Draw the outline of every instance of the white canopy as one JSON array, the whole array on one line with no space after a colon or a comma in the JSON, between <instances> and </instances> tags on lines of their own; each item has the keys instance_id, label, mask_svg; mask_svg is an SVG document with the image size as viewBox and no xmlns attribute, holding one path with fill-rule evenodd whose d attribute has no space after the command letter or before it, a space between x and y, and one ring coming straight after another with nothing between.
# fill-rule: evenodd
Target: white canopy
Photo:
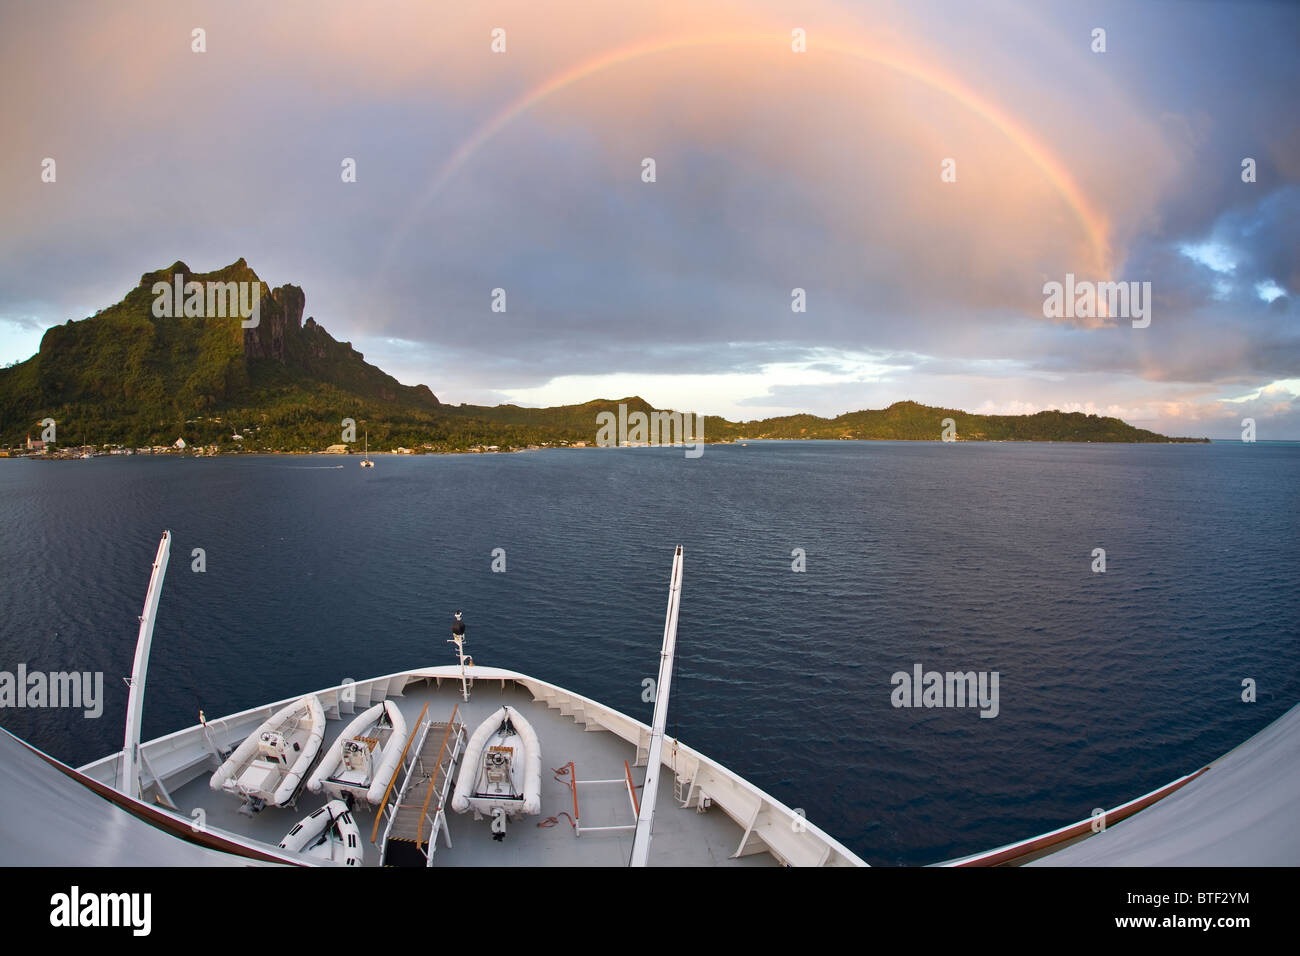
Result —
<instances>
[{"instance_id":1,"label":"white canopy","mask_svg":"<svg viewBox=\"0 0 1300 956\"><path fill-rule=\"evenodd\" d=\"M257 865L249 859L212 850L181 840L138 819L65 775L7 731L0 729L0 805L6 809L0 815L0 866L240 866Z\"/></svg>"},{"instance_id":2,"label":"white canopy","mask_svg":"<svg viewBox=\"0 0 1300 956\"><path fill-rule=\"evenodd\" d=\"M1031 866L1170 866L1193 867L1218 866L1300 866L1300 777L1300 704L1269 726L1210 765L1207 771L1157 803L1100 833L1027 864Z\"/></svg>"}]
</instances>

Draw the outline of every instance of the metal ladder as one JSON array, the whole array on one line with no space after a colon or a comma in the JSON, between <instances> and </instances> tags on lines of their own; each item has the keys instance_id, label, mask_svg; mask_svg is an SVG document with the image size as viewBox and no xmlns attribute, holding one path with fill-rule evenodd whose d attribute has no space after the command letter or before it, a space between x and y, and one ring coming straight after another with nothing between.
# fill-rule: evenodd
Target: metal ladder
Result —
<instances>
[{"instance_id":1,"label":"metal ladder","mask_svg":"<svg viewBox=\"0 0 1300 956\"><path fill-rule=\"evenodd\" d=\"M451 841L445 818L445 804L453 769L464 747L467 732L454 711L448 722L427 721L420 727L410 769L407 774L392 810L380 846L381 862L387 858L389 840L412 844L430 866L435 851L437 834L440 829L450 847ZM436 792L437 802L432 802Z\"/></svg>"}]
</instances>

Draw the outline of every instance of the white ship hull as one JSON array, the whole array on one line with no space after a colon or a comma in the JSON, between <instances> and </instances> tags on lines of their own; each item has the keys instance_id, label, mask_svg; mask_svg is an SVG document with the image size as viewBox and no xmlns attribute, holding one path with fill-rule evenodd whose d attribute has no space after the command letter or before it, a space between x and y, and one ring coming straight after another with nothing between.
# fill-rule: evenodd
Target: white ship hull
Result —
<instances>
[{"instance_id":1,"label":"white ship hull","mask_svg":"<svg viewBox=\"0 0 1300 956\"><path fill-rule=\"evenodd\" d=\"M412 727L425 704L448 715L458 705L463 719L475 725L507 701L528 718L556 762L573 760L579 773L623 774L623 762L643 766L651 727L582 695L511 670L473 665L463 668L475 689L469 704L461 702L460 664L416 669L315 691L330 724L327 734L340 732L343 719L385 697L397 700ZM662 756L660 812L656 820L653 862L671 865L783 864L792 865L865 865L862 860L802 816L715 761L677 741L665 741ZM262 813L248 819L229 804L212 800L206 782L216 761L209 738L224 748L242 740L275 712L302 698L297 697L223 717L194 726L142 744L144 800L118 795L189 840L266 860L302 863L302 858L286 857L278 845L284 834L284 817ZM453 846L438 845L435 865L627 865L630 836L606 834L574 837L563 817L575 812L569 786L545 777L541 795L542 814L559 817L559 826L515 826L509 844L493 843L489 835L459 827ZM594 789L579 791L582 830L628 821L627 797ZM113 753L78 770L106 788L116 789L120 756ZM370 844L376 816L371 811L358 820L365 841ZM367 848L365 866L378 865L380 856ZM433 835L431 822L425 821L424 839ZM409 754L398 777L410 770ZM485 855L489 846L507 852Z\"/></svg>"}]
</instances>

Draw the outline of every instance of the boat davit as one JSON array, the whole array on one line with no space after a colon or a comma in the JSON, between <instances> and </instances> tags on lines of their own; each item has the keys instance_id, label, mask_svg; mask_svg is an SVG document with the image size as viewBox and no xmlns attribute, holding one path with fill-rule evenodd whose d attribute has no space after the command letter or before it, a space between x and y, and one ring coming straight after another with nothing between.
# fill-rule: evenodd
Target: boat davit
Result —
<instances>
[{"instance_id":1,"label":"boat davit","mask_svg":"<svg viewBox=\"0 0 1300 956\"><path fill-rule=\"evenodd\" d=\"M322 743L326 721L321 703L314 694L287 705L267 719L234 750L210 779L210 788L243 796L254 812L266 804L282 807L293 801L307 771L318 754Z\"/></svg>"},{"instance_id":2,"label":"boat davit","mask_svg":"<svg viewBox=\"0 0 1300 956\"><path fill-rule=\"evenodd\" d=\"M467 744L451 805L458 814L473 810L477 820L483 815L491 816L493 839L504 839L507 818L540 813L540 778L541 756L537 735L529 722L515 708L504 706L496 711L477 728Z\"/></svg>"},{"instance_id":3,"label":"boat davit","mask_svg":"<svg viewBox=\"0 0 1300 956\"><path fill-rule=\"evenodd\" d=\"M353 799L362 796L372 805L379 805L397 769L407 732L406 720L392 700L384 700L365 711L345 727L308 780L307 787L311 792L320 792L323 788L331 798L346 800L351 807Z\"/></svg>"},{"instance_id":4,"label":"boat davit","mask_svg":"<svg viewBox=\"0 0 1300 956\"><path fill-rule=\"evenodd\" d=\"M363 849L359 829L350 810L342 800L332 800L295 825L279 844L279 848L305 853L317 858L349 866L361 866L363 861Z\"/></svg>"}]
</instances>

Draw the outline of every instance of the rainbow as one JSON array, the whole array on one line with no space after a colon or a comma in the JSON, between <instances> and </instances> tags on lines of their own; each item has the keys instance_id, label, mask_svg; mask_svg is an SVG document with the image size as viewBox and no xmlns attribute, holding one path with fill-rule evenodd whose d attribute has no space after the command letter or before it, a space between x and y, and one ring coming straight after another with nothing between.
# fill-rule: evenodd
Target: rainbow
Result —
<instances>
[{"instance_id":1,"label":"rainbow","mask_svg":"<svg viewBox=\"0 0 1300 956\"><path fill-rule=\"evenodd\" d=\"M809 41L809 48L887 67L948 95L1004 134L1043 174L1074 213L1088 239L1098 272L1106 278L1110 274L1108 224L1092 207L1065 165L1024 125L950 75L899 52L856 42L850 44L818 37ZM773 33L719 33L660 38L608 52L565 70L514 100L473 132L438 168L419 198L411 204L389 242L385 262L409 232L421 212L490 139L523 114L557 92L613 68L641 58L692 48L723 46L756 46L770 50L789 49L790 36Z\"/></svg>"}]
</instances>

